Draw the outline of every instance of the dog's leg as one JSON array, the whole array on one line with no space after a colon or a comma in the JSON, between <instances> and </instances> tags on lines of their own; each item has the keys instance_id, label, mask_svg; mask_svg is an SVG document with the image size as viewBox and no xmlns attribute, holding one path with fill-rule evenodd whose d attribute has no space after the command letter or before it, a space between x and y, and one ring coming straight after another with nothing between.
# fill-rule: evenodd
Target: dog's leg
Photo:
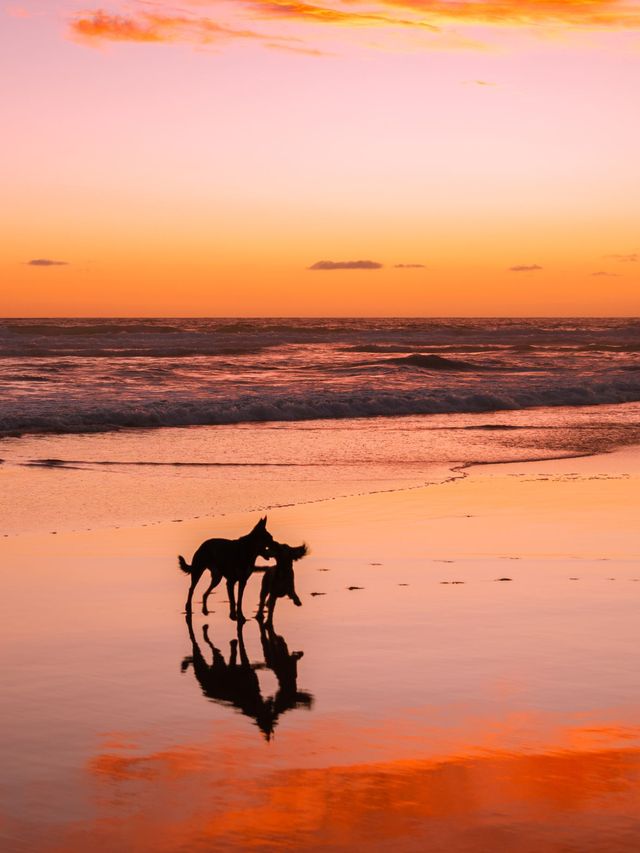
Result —
<instances>
[{"instance_id":1,"label":"dog's leg","mask_svg":"<svg viewBox=\"0 0 640 853\"><path fill-rule=\"evenodd\" d=\"M202 607L202 611L204 615L208 615L207 601L208 597L211 592L220 582L222 578L222 574L217 571L212 569L211 572L211 581L209 586L203 596Z\"/></svg>"},{"instance_id":2,"label":"dog's leg","mask_svg":"<svg viewBox=\"0 0 640 853\"><path fill-rule=\"evenodd\" d=\"M227 579L226 585L228 593L230 608L229 618L233 621L237 619L235 598L234 589L234 581Z\"/></svg>"},{"instance_id":3,"label":"dog's leg","mask_svg":"<svg viewBox=\"0 0 640 853\"><path fill-rule=\"evenodd\" d=\"M266 601L268 591L270 576L268 572L266 572L262 580L259 603L258 611L256 617L257 621L262 621L263 617L263 613Z\"/></svg>"},{"instance_id":4,"label":"dog's leg","mask_svg":"<svg viewBox=\"0 0 640 853\"><path fill-rule=\"evenodd\" d=\"M271 593L269 600L268 607L268 612L267 623L269 626L273 626L273 616L275 607L277 600L276 594Z\"/></svg>"},{"instance_id":5,"label":"dog's leg","mask_svg":"<svg viewBox=\"0 0 640 853\"><path fill-rule=\"evenodd\" d=\"M202 571L198 571L193 568L192 567L191 582L185 607L186 614L191 614L192 610L192 600L194 591L201 576Z\"/></svg>"},{"instance_id":6,"label":"dog's leg","mask_svg":"<svg viewBox=\"0 0 640 853\"><path fill-rule=\"evenodd\" d=\"M243 579L241 578L238 583L238 591L237 614L237 620L239 624L243 624L246 620L243 614L242 609L242 603L244 591L247 581L246 577Z\"/></svg>"},{"instance_id":7,"label":"dog's leg","mask_svg":"<svg viewBox=\"0 0 640 853\"><path fill-rule=\"evenodd\" d=\"M296 606L301 606L302 604L296 592L295 587L295 580L292 572L290 588L288 596Z\"/></svg>"}]
</instances>

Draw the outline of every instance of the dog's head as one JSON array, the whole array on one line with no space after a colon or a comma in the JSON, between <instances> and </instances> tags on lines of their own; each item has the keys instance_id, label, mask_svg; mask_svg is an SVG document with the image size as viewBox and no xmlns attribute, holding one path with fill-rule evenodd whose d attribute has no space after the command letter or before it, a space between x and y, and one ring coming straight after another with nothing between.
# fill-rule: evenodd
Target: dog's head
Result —
<instances>
[{"instance_id":1,"label":"dog's head","mask_svg":"<svg viewBox=\"0 0 640 853\"><path fill-rule=\"evenodd\" d=\"M251 535L259 546L259 555L265 558L270 556L269 551L274 541L272 536L267 529L266 525L267 521L267 516L263 516L255 526L251 532Z\"/></svg>"}]
</instances>

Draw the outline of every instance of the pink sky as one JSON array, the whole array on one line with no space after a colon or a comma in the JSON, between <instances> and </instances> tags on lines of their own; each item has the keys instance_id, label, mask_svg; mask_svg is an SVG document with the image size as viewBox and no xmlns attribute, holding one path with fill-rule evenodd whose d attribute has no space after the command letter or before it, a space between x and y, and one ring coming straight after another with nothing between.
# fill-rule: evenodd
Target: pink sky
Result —
<instances>
[{"instance_id":1,"label":"pink sky","mask_svg":"<svg viewBox=\"0 0 640 853\"><path fill-rule=\"evenodd\" d=\"M230 0L92 4L26 1L0 4L0 60L4 78L2 157L6 164L0 241L0 314L637 314L640 307L640 165L640 4L601 0L562 2L431 2L424 0L307 3ZM317 260L379 262L380 269L308 270ZM28 264L33 260L65 261L60 265Z\"/></svg>"}]
</instances>

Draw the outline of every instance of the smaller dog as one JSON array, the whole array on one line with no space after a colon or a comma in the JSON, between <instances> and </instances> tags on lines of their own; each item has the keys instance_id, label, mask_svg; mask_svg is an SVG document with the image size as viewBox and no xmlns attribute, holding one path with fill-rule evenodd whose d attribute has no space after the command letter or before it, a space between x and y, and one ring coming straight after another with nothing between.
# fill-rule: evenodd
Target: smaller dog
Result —
<instances>
[{"instance_id":1,"label":"smaller dog","mask_svg":"<svg viewBox=\"0 0 640 853\"><path fill-rule=\"evenodd\" d=\"M267 624L271 624L273 620L273 612L278 599L287 596L298 606L302 604L295 591L295 582L293 566L293 562L301 559L309 552L305 544L295 547L273 541L268 547L268 557L277 559L275 565L267 568L262 581L257 619L262 622L265 603L267 607Z\"/></svg>"}]
</instances>

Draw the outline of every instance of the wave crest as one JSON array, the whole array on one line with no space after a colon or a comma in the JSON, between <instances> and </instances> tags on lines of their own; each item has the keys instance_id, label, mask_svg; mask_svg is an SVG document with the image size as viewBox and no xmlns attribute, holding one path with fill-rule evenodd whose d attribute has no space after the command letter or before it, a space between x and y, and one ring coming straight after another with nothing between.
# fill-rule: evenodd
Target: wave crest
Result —
<instances>
[{"instance_id":1,"label":"wave crest","mask_svg":"<svg viewBox=\"0 0 640 853\"><path fill-rule=\"evenodd\" d=\"M356 392L343 392L248 394L224 398L197 397L188 401L151 400L119 405L86 406L67 411L49 407L46 411L20 414L13 411L0 415L0 434L9 435L38 432L63 433L97 432L136 428L176 427L264 422L368 418L372 417L459 413L475 413L538 407L580 406L640 402L640 379L624 377L607 381L535 385L528 384L483 390L477 388L445 389L379 390L375 388L362 388Z\"/></svg>"}]
</instances>

